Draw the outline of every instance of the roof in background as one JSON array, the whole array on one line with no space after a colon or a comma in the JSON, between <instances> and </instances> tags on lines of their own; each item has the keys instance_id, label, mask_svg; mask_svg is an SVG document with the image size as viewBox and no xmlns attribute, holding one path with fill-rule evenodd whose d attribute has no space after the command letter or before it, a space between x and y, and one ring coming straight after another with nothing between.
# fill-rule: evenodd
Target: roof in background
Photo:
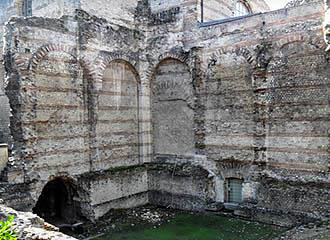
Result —
<instances>
[{"instance_id":1,"label":"roof in background","mask_svg":"<svg viewBox=\"0 0 330 240\"><path fill-rule=\"evenodd\" d=\"M277 9L284 8L287 3L291 1L289 0L265 0L269 6L270 6L271 10L275 10Z\"/></svg>"}]
</instances>

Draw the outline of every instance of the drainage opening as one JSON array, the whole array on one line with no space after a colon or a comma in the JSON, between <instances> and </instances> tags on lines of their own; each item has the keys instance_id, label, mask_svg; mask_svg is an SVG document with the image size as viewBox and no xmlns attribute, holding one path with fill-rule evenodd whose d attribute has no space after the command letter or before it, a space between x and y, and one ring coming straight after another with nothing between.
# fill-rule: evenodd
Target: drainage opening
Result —
<instances>
[{"instance_id":1,"label":"drainage opening","mask_svg":"<svg viewBox=\"0 0 330 240\"><path fill-rule=\"evenodd\" d=\"M74 200L77 193L74 186L70 181L60 178L56 178L46 184L38 200L36 205L33 209L33 212L44 219L48 222L60 227L66 226L70 226L79 222L83 219L80 213L80 203Z\"/></svg>"}]
</instances>

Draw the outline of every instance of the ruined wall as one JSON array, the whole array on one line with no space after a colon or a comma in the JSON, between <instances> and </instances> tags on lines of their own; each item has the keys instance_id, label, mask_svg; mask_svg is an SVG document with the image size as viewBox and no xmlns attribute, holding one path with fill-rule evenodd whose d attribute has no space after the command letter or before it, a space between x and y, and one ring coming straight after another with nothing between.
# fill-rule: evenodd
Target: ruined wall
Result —
<instances>
[{"instance_id":1,"label":"ruined wall","mask_svg":"<svg viewBox=\"0 0 330 240\"><path fill-rule=\"evenodd\" d=\"M73 15L75 10L75 9L79 9L80 1L78 0L59 0L55 1L43 0L40 0L36 1L32 1L32 15L35 16L46 16L50 18L59 18L63 16L64 15Z\"/></svg>"},{"instance_id":2,"label":"ruined wall","mask_svg":"<svg viewBox=\"0 0 330 240\"><path fill-rule=\"evenodd\" d=\"M234 11L235 13L236 3L238 1L228 0L210 0L201 2L201 0L198 0L198 6L199 15L199 19L201 19L201 12L202 10L201 5L203 5L203 21L205 22L215 20L223 19L233 17L235 16ZM255 0L251 1L247 1L246 5L252 13L256 13L265 12L269 11L270 9L266 2L263 0Z\"/></svg>"},{"instance_id":3,"label":"ruined wall","mask_svg":"<svg viewBox=\"0 0 330 240\"><path fill-rule=\"evenodd\" d=\"M33 17L34 16L42 17L46 16L52 18L59 18L65 15L72 16L75 14L76 9L82 10L92 14L117 24L133 28L134 16L135 10L137 6L137 0L127 0L124 2L112 0L100 0L96 1L78 0L59 0L57 1L41 0L38 1L33 1L32 10Z\"/></svg>"},{"instance_id":4,"label":"ruined wall","mask_svg":"<svg viewBox=\"0 0 330 240\"><path fill-rule=\"evenodd\" d=\"M2 63L0 67L0 143L8 143L9 133L9 115L10 113L8 99L5 94L5 74L3 62L3 41L0 41L0 49L1 53L0 62ZM3 30L4 24L7 20L10 15L10 10L9 10L12 4L12 0L4 0L6 1L1 1L0 6L0 39L3 39Z\"/></svg>"},{"instance_id":5,"label":"ruined wall","mask_svg":"<svg viewBox=\"0 0 330 240\"><path fill-rule=\"evenodd\" d=\"M328 90L328 61L321 35L323 7L321 3L289 9L290 20L279 22L283 17L285 10L274 13L264 14L262 18L244 19L244 28L241 33L231 33L232 29L243 25L243 20L218 26L211 29L202 29L203 33L211 32L209 36L203 35L208 47L203 50L202 57L208 59L206 73L207 99L206 104L205 143L208 159L216 161L221 174L232 169L242 173L226 177L240 178L247 182L259 184L253 186L256 196L253 200L245 199L255 207L276 209L277 213L317 212L322 215L329 211L325 206L329 199L329 182L325 174L328 170L328 120L324 118L328 111L329 106L327 102ZM222 33L226 31L229 35L211 43L208 39L215 36L220 29ZM253 30L261 26L261 32ZM290 223L291 219L282 222ZM321 200L317 195L324 196ZM231 165L226 164L230 159ZM305 15L301 16L302 9ZM249 172L244 173L247 167Z\"/></svg>"},{"instance_id":6,"label":"ruined wall","mask_svg":"<svg viewBox=\"0 0 330 240\"><path fill-rule=\"evenodd\" d=\"M35 17L24 20L13 20L8 28L6 49L11 51L13 45L18 44L12 64L8 70L9 83L6 92L11 102L11 107L15 110L11 119L11 128L14 141L14 157L7 170L7 179L10 184L19 183L29 186L32 199L35 203L47 182L58 177L68 179L78 185L84 193L80 200L84 208L84 215L90 219L100 217L113 207L128 207L144 204L148 201L147 195L142 193L147 191L146 169L141 170L135 174L127 175L124 168L130 166L133 170L144 161L144 154L139 152L145 141L141 140L139 120L143 112L140 111L140 82L136 68L138 60L134 51L138 51L138 42L131 44L139 34L123 27L115 30L111 24L97 19L92 20L86 12L79 12L78 22L68 22L61 19L46 19ZM84 33L80 39L80 49L76 44L76 35L79 31ZM113 45L114 38L123 38L118 44ZM114 175L99 174L110 169ZM99 38L99 31L106 33L104 38ZM125 206L118 199L128 199ZM88 177L101 175L101 178ZM10 206L14 201L8 200ZM122 49L127 49L125 53ZM128 184L131 188L127 189Z\"/></svg>"},{"instance_id":7,"label":"ruined wall","mask_svg":"<svg viewBox=\"0 0 330 240\"><path fill-rule=\"evenodd\" d=\"M97 16L105 19L112 22L129 27L132 27L134 20L134 16L135 10L137 6L138 0L127 0L123 1L111 0L104 1L104 0L91 1L87 0L81 0L81 9L93 14L97 13Z\"/></svg>"},{"instance_id":8,"label":"ruined wall","mask_svg":"<svg viewBox=\"0 0 330 240\"><path fill-rule=\"evenodd\" d=\"M150 0L149 3L150 7L152 12L158 12L162 11L178 6L183 5L181 4L185 1L181 0L166 0L168 1L160 0Z\"/></svg>"},{"instance_id":9,"label":"ruined wall","mask_svg":"<svg viewBox=\"0 0 330 240\"><path fill-rule=\"evenodd\" d=\"M214 68L214 74L207 82L207 95L205 125L205 143L208 159L215 161L221 159L229 159L233 157L242 161L254 159L254 148L255 144L253 136L258 127L255 123L254 95L252 87L252 67L243 56L235 52L220 55L217 59L217 64Z\"/></svg>"},{"instance_id":10,"label":"ruined wall","mask_svg":"<svg viewBox=\"0 0 330 240\"><path fill-rule=\"evenodd\" d=\"M13 225L18 239L40 239L59 240L57 239L66 240L76 240L76 238L71 237L67 235L60 233L58 228L46 222L41 218L31 213L23 212L19 212L4 206L0 204L0 215L1 219L5 219L9 216L13 216L15 217Z\"/></svg>"},{"instance_id":11,"label":"ruined wall","mask_svg":"<svg viewBox=\"0 0 330 240\"><path fill-rule=\"evenodd\" d=\"M148 203L187 209L205 209L209 203L229 203L228 183L230 179L242 179L242 203L235 204L236 213L271 223L289 225L305 220L310 212L315 217L329 215L329 210L328 115L329 57L323 42L322 28L323 4L319 2L238 19L225 23L198 27L196 1L158 1L140 2L134 25L140 28L134 30L109 23L82 10L76 11L75 18L49 19L40 18L14 19L7 28L6 41L8 85L6 93L9 97L13 111L11 127L14 144L14 153L7 170L7 181L17 187L20 182L22 191L31 195L32 204L37 200L45 184L55 177L67 177L80 186L84 193L80 200L86 217L95 218L102 216L111 208L131 207ZM15 195L9 202L19 203Z\"/></svg>"},{"instance_id":12,"label":"ruined wall","mask_svg":"<svg viewBox=\"0 0 330 240\"><path fill-rule=\"evenodd\" d=\"M158 163L160 164L155 164L150 167L148 172L149 184L149 202L158 206L169 207L177 209L181 209L198 211L203 210L208 203L213 197L212 182L208 177L208 172L200 167L192 166L189 164L179 164Z\"/></svg>"},{"instance_id":13,"label":"ruined wall","mask_svg":"<svg viewBox=\"0 0 330 240\"><path fill-rule=\"evenodd\" d=\"M194 153L194 134L193 130L194 124L193 120L194 114L193 108L194 102L193 98L194 94L193 92L191 75L187 66L179 61L171 59L167 59L160 63L156 71L152 84L153 88L152 95L153 102L152 107L153 126L154 152L155 155L164 154L189 155Z\"/></svg>"},{"instance_id":14,"label":"ruined wall","mask_svg":"<svg viewBox=\"0 0 330 240\"><path fill-rule=\"evenodd\" d=\"M90 201L86 207L92 213L88 213L95 218L103 217L102 216L112 209L123 209L130 208L147 204L149 202L148 193L148 180L149 180L146 167L141 165L142 166L130 167L126 168L122 167L118 169L108 169L110 170L97 173L92 173L80 176L82 185L89 186L85 189L90 193Z\"/></svg>"},{"instance_id":15,"label":"ruined wall","mask_svg":"<svg viewBox=\"0 0 330 240\"><path fill-rule=\"evenodd\" d=\"M134 69L129 63L122 61L116 61L109 63L105 70L102 81L102 88L99 92L97 115L98 119L95 132L100 151L100 155L98 159L99 163L95 163L95 168L100 170L116 166L126 166L139 164L140 159L139 146L139 87L140 81L137 74Z\"/></svg>"},{"instance_id":16,"label":"ruined wall","mask_svg":"<svg viewBox=\"0 0 330 240\"><path fill-rule=\"evenodd\" d=\"M3 83L0 82L0 143L8 143L9 133L9 116L10 112L8 100L4 92ZM4 71L3 67L0 67L0 76L2 77L1 82L4 78Z\"/></svg>"},{"instance_id":17,"label":"ruined wall","mask_svg":"<svg viewBox=\"0 0 330 240\"><path fill-rule=\"evenodd\" d=\"M39 176L43 179L47 179L43 175L55 175L59 172L67 174L72 173L78 174L89 170L88 154L88 135L85 134L88 130L87 121L88 109L85 104L87 98L84 86L83 70L74 57L67 53L59 51L52 51L45 56L40 60L40 64L36 67L34 75L31 80L33 87L29 88L29 92L36 98L29 100L32 102L24 107L28 111L34 114L33 118L28 122L26 127L34 130L34 134L39 137L28 142L27 147L33 150L33 171L37 171Z\"/></svg>"},{"instance_id":18,"label":"ruined wall","mask_svg":"<svg viewBox=\"0 0 330 240\"><path fill-rule=\"evenodd\" d=\"M213 181L215 188L215 195L212 199L221 202L227 202L226 181L231 178L242 179L243 206L247 209L255 209L247 214L258 219L267 219L271 222L281 224L281 215L289 213L293 217L283 220L283 225L289 225L298 221L304 221L300 214L310 212L326 215L329 211L325 203L329 201L329 181L325 174L328 170L328 121L325 117L328 110L328 104L326 100L328 80L326 45L323 43L322 28L323 2L319 1L297 7L245 18L228 23L200 28L194 27L194 13L187 10L194 5L180 6L180 14L185 14L184 25L179 21L160 22L151 30L154 36L148 41L154 45L148 46L154 61L160 63L165 56L175 59L185 59L192 72L192 85L195 89L194 114L194 141L195 149L191 158L173 158L164 162L189 162L193 165L198 165L207 170ZM155 153L157 152L157 116L153 110ZM166 118L178 119L182 116L175 111L170 111ZM269 215L262 215L263 208L275 210ZM174 142L177 135L173 133L166 137ZM153 161L161 161L157 154ZM154 66L154 74L160 71ZM163 84L167 89L171 84ZM157 101L157 97L153 95L153 101ZM175 34L181 30L183 35ZM322 195L322 201L316 195Z\"/></svg>"}]
</instances>

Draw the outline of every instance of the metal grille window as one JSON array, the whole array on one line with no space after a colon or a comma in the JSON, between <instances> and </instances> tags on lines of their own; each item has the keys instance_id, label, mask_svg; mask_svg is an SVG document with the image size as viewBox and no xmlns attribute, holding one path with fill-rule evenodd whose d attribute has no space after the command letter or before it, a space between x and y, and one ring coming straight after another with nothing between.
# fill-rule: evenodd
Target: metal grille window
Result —
<instances>
[{"instance_id":1,"label":"metal grille window","mask_svg":"<svg viewBox=\"0 0 330 240\"><path fill-rule=\"evenodd\" d=\"M235 18L237 16L242 16L250 14L252 12L248 9L250 8L246 5L246 3L240 0L236 2L234 10L234 14Z\"/></svg>"},{"instance_id":2,"label":"metal grille window","mask_svg":"<svg viewBox=\"0 0 330 240\"><path fill-rule=\"evenodd\" d=\"M32 0L24 0L23 2L22 11L22 15L25 16L32 16Z\"/></svg>"},{"instance_id":3,"label":"metal grille window","mask_svg":"<svg viewBox=\"0 0 330 240\"><path fill-rule=\"evenodd\" d=\"M243 181L240 179L236 179L232 178L227 180L227 202L232 203L240 203L243 201L242 196L242 185Z\"/></svg>"}]
</instances>

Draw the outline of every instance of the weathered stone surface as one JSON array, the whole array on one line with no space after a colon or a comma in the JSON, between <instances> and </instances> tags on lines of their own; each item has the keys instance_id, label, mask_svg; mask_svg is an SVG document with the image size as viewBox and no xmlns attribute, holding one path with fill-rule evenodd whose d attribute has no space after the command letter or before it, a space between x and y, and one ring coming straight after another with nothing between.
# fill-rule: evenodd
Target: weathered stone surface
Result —
<instances>
[{"instance_id":1,"label":"weathered stone surface","mask_svg":"<svg viewBox=\"0 0 330 240\"><path fill-rule=\"evenodd\" d=\"M155 144L154 148L155 154L165 154L190 155L194 153L194 131L193 133L194 124L193 120L194 114L194 96L191 76L187 66L178 61L170 60L165 60L164 62L160 63L154 77L152 97L153 97L152 111L154 131L154 140Z\"/></svg>"},{"instance_id":2,"label":"weathered stone surface","mask_svg":"<svg viewBox=\"0 0 330 240\"><path fill-rule=\"evenodd\" d=\"M70 237L60 233L58 228L49 224L35 214L23 212L18 212L2 205L0 205L0 219L4 219L10 215L15 217L13 228L17 236L17 240L74 240L75 238Z\"/></svg>"},{"instance_id":3,"label":"weathered stone surface","mask_svg":"<svg viewBox=\"0 0 330 240\"><path fill-rule=\"evenodd\" d=\"M151 203L179 208L198 210L229 201L229 179L242 179L242 202L235 204L238 214L280 225L292 225L312 219L330 217L329 143L329 54L325 51L328 43L328 16L323 24L324 7L321 1L266 13L219 22L198 25L198 7L194 1L139 1L133 17L127 11L123 17L126 23L112 22L105 15L111 4L81 1L82 7L71 6L54 15L69 14L58 19L41 17L49 10L40 7L39 17L11 19L5 29L5 47L6 91L12 112L10 129L13 140L12 154L4 172L4 189L19 185L29 210L37 201L47 183L56 179L64 179L74 191L67 197L81 206L83 217L90 219L99 218L112 208L124 208ZM7 204L25 207L13 192L4 195ZM114 13L121 16L122 7L117 4ZM262 8L262 1L250 1L257 4Z\"/></svg>"},{"instance_id":4,"label":"weathered stone surface","mask_svg":"<svg viewBox=\"0 0 330 240\"><path fill-rule=\"evenodd\" d=\"M6 144L0 144L0 172L2 172L7 165L8 161L8 145Z\"/></svg>"}]
</instances>

